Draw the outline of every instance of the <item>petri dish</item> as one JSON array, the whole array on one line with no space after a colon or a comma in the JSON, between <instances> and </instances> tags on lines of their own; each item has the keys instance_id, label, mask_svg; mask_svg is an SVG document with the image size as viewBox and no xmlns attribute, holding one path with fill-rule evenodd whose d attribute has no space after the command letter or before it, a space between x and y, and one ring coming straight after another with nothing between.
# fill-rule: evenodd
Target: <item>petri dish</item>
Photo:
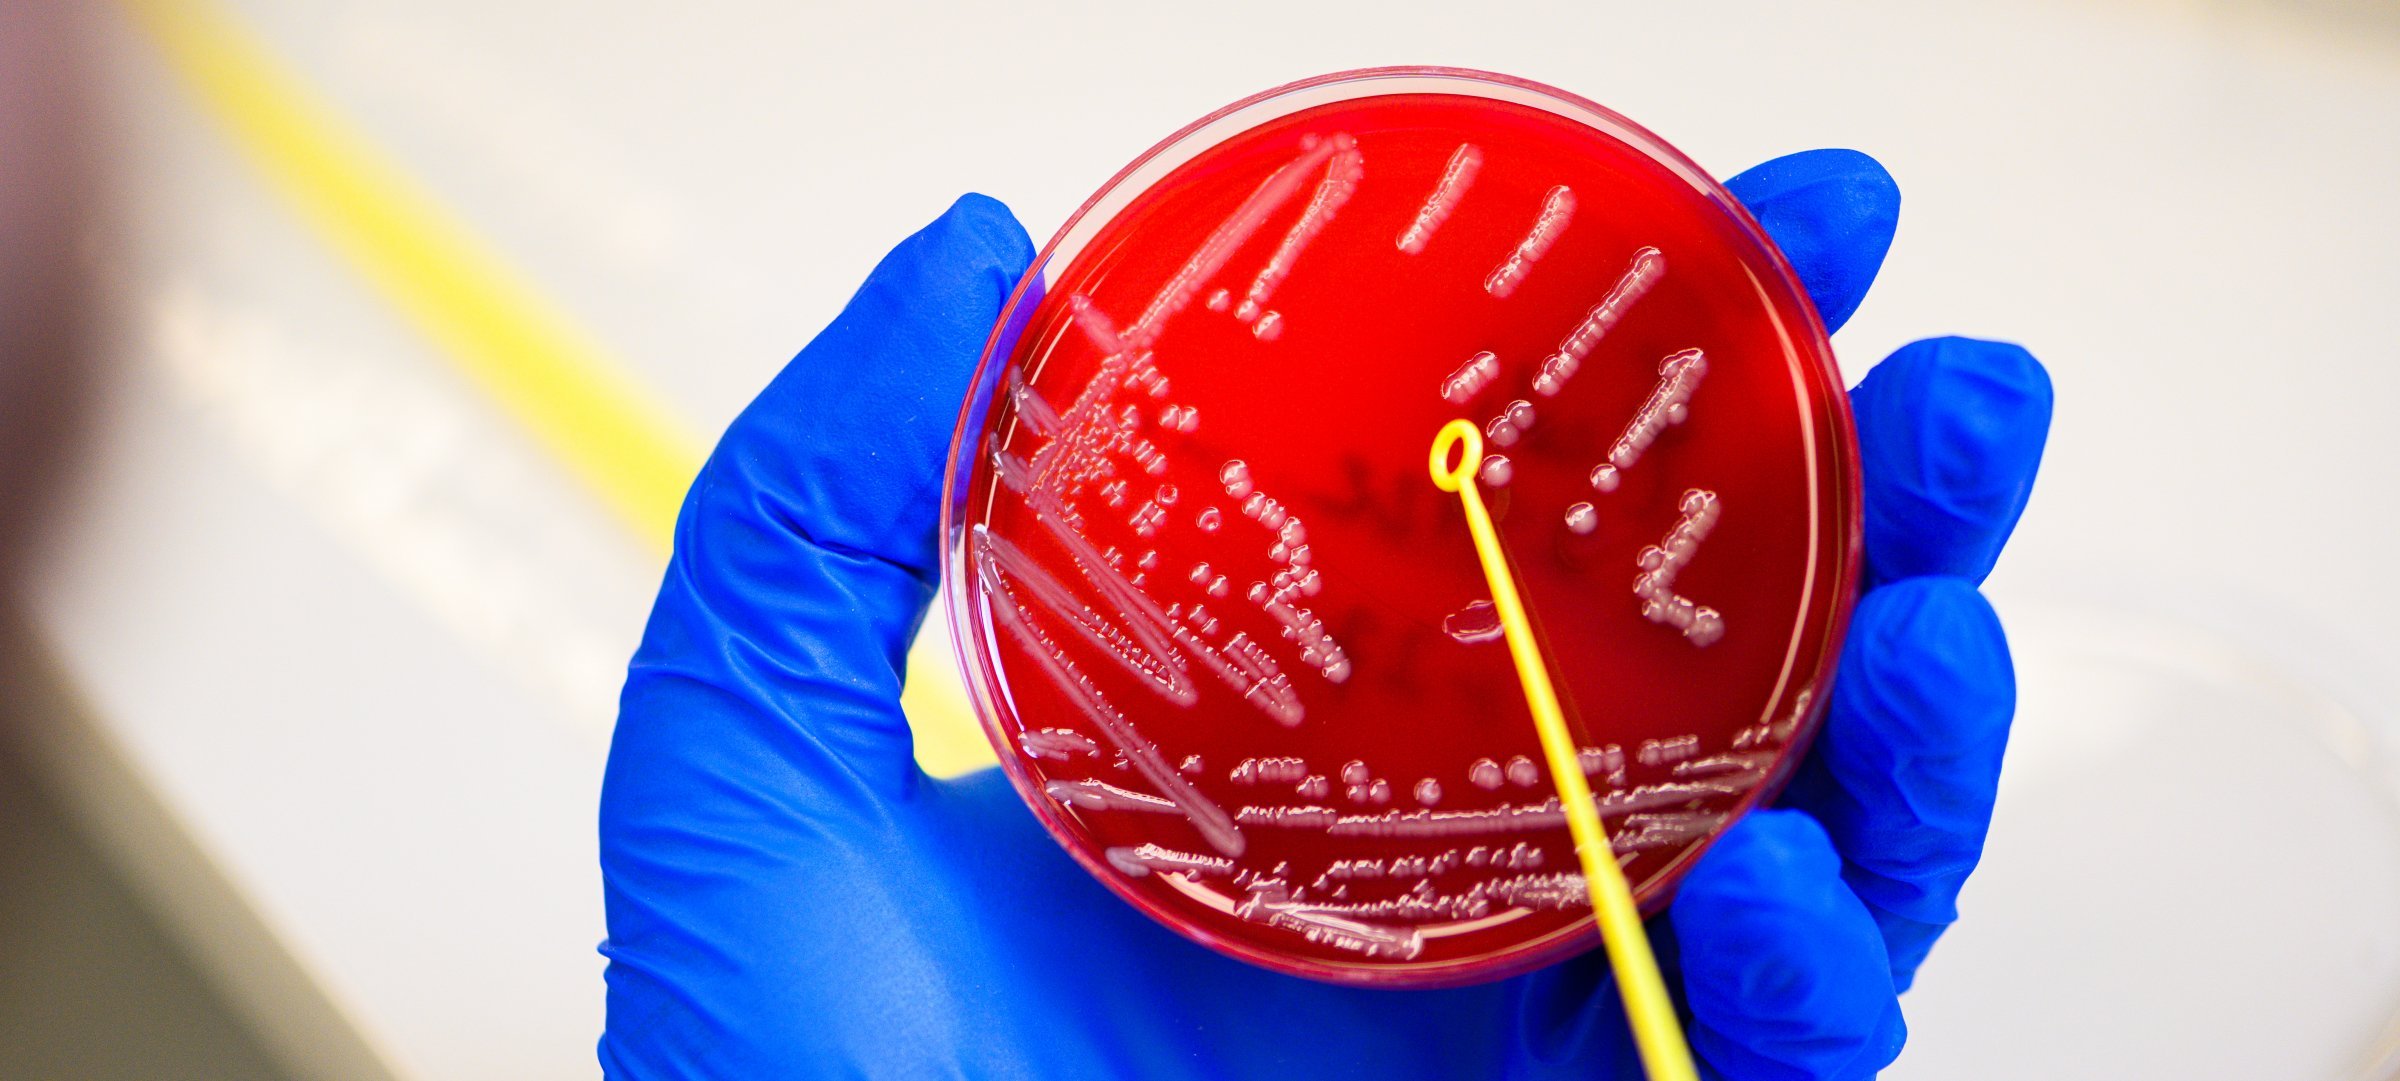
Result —
<instances>
[{"instance_id":1,"label":"petri dish","mask_svg":"<svg viewBox=\"0 0 2400 1081\"><path fill-rule=\"evenodd\" d=\"M1621 862L1646 912L1664 906L1677 879L1729 822L1778 788L1813 731L1856 585L1860 536L1855 438L1830 350L1812 308L1774 244L1708 174L1632 121L1562 91L1486 72L1415 68L1357 71L1306 80L1241 101L1173 135L1120 173L1074 215L1032 266L993 334L955 436L944 522L952 630L978 716L1026 803L1088 870L1145 913L1208 946L1287 973L1345 982L1418 987L1501 978L1598 944L1572 846L1456 497L1432 486L1426 460L1436 429L1460 416L1483 428L1488 455L1478 472Z\"/></svg>"}]
</instances>

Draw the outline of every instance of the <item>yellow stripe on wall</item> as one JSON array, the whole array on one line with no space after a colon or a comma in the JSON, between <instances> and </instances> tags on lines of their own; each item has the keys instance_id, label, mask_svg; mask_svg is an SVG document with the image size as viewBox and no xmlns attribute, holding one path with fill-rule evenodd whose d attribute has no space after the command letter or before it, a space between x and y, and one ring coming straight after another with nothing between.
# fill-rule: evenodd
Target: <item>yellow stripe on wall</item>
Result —
<instances>
[{"instance_id":1,"label":"yellow stripe on wall","mask_svg":"<svg viewBox=\"0 0 2400 1081\"><path fill-rule=\"evenodd\" d=\"M124 0L124 5L207 110L289 205L384 298L657 554L669 552L679 505L702 459L701 445L640 386L613 354L541 295L485 243L331 111L224 11L205 0ZM918 760L939 776L965 772L993 760L948 657L937 650L912 651L903 705L916 732Z\"/></svg>"},{"instance_id":2,"label":"yellow stripe on wall","mask_svg":"<svg viewBox=\"0 0 2400 1081\"><path fill-rule=\"evenodd\" d=\"M182 0L128 0L127 7L195 92L287 202L450 360L657 552L669 550L676 511L701 459L698 443L645 396L613 355L540 296L491 250L333 115L315 105L299 82L212 5Z\"/></svg>"}]
</instances>

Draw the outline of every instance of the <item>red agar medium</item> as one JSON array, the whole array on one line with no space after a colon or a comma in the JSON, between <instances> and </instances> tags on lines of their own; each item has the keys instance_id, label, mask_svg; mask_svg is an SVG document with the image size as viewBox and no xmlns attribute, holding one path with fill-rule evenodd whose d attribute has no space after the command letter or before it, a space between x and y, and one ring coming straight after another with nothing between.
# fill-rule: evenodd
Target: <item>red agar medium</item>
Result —
<instances>
[{"instance_id":1,"label":"red agar medium","mask_svg":"<svg viewBox=\"0 0 2400 1081\"><path fill-rule=\"evenodd\" d=\"M1293 85L1232 107L1162 144L1086 205L1038 261L995 334L959 430L946 506L952 615L972 694L1005 769L1048 828L1094 875L1157 920L1207 945L1281 971L1346 982L1415 987L1498 979L1598 944L1575 854L1459 503L1426 475L1434 433L1459 416L1485 431L1479 478L1621 864L1644 911L1657 911L1700 852L1738 816L1779 789L1815 728L1856 584L1860 537L1856 451L1846 401L1821 327L1782 257L1726 192L1671 148L1616 114L1551 89L1477 72L1415 69L1356 72Z\"/></svg>"}]
</instances>

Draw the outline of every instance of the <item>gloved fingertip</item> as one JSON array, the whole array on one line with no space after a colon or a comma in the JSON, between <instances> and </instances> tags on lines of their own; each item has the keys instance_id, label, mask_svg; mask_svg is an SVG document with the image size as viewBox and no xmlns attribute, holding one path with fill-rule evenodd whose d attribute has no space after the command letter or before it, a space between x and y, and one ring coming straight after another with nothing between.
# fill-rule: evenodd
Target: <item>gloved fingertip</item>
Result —
<instances>
[{"instance_id":1,"label":"gloved fingertip","mask_svg":"<svg viewBox=\"0 0 2400 1081\"><path fill-rule=\"evenodd\" d=\"M1825 830L1804 812L1760 811L1748 815L1706 853L1681 887L1672 912L1695 1051L1727 1079L1868 1077L1896 1056L1904 1035L1880 933L1869 913L1840 880L1840 860Z\"/></svg>"},{"instance_id":2,"label":"gloved fingertip","mask_svg":"<svg viewBox=\"0 0 2400 1081\"><path fill-rule=\"evenodd\" d=\"M1778 245L1800 278L1829 333L1844 324L1861 303L1887 255L1897 228L1901 195L1895 180L1874 158L1852 149L1819 149L1792 154L1763 163L1725 182Z\"/></svg>"},{"instance_id":3,"label":"gloved fingertip","mask_svg":"<svg viewBox=\"0 0 2400 1081\"><path fill-rule=\"evenodd\" d=\"M1673 907L1688 996L1697 1014L1719 1006L1782 1015L1805 1009L1809 983L1786 955L1811 937L1813 927L1838 908L1839 858L1822 828L1805 814L1792 811L1761 811L1748 816L1707 851L1680 888Z\"/></svg>"},{"instance_id":4,"label":"gloved fingertip","mask_svg":"<svg viewBox=\"0 0 2400 1081\"><path fill-rule=\"evenodd\" d=\"M957 198L936 222L958 229L963 236L983 245L994 265L1020 274L1032 261L1035 251L1029 234L1007 206L997 198L977 192L969 192Z\"/></svg>"},{"instance_id":5,"label":"gloved fingertip","mask_svg":"<svg viewBox=\"0 0 2400 1081\"><path fill-rule=\"evenodd\" d=\"M970 380L1000 312L1033 255L1029 238L1005 205L987 196L969 193L895 246L871 271L835 319L791 361L728 429L704 471L700 489L720 494L697 511L704 520L762 518L805 536L816 546L897 563L928 586L935 577L933 530L948 440Z\"/></svg>"},{"instance_id":6,"label":"gloved fingertip","mask_svg":"<svg viewBox=\"0 0 2400 1081\"><path fill-rule=\"evenodd\" d=\"M1714 888L1740 888L1778 881L1786 875L1812 873L1836 858L1820 825L1806 815L1766 810L1746 817L1736 830L1729 831L1722 841L1703 855L1701 865L1718 867L1723 873L1704 876Z\"/></svg>"},{"instance_id":7,"label":"gloved fingertip","mask_svg":"<svg viewBox=\"0 0 2400 1081\"><path fill-rule=\"evenodd\" d=\"M2014 673L2003 627L1987 599L1962 578L1932 576L1897 580L1868 592L1859 602L1835 695L1834 724L1846 730L1835 739L1869 738L1883 747L1907 752L1939 750L1950 755L1988 747L1995 759L2005 741L2016 702Z\"/></svg>"},{"instance_id":8,"label":"gloved fingertip","mask_svg":"<svg viewBox=\"0 0 2400 1081\"><path fill-rule=\"evenodd\" d=\"M2053 409L2053 387L2046 371L2027 349L2012 343L1946 336L1905 345L1872 371L1852 393L1866 487L1867 560L1878 581L1940 574L1978 582L1988 575L2028 501L2046 441Z\"/></svg>"},{"instance_id":9,"label":"gloved fingertip","mask_svg":"<svg viewBox=\"0 0 2400 1081\"><path fill-rule=\"evenodd\" d=\"M1928 577L1899 580L1870 591L1858 604L1824 729L1787 798L1823 821L1849 865L1845 879L1882 928L1896 983L1904 987L1942 929L1956 919L1956 897L1980 859L1998 791L1998 781L2015 707L2015 680L2004 632L1989 603L1962 578Z\"/></svg>"},{"instance_id":10,"label":"gloved fingertip","mask_svg":"<svg viewBox=\"0 0 2400 1081\"><path fill-rule=\"evenodd\" d=\"M905 320L936 325L962 319L965 329L978 334L989 329L991 314L1015 287L1034 254L1029 236L1005 204L989 196L968 192L897 246L877 265L831 329L839 333L847 323Z\"/></svg>"}]
</instances>

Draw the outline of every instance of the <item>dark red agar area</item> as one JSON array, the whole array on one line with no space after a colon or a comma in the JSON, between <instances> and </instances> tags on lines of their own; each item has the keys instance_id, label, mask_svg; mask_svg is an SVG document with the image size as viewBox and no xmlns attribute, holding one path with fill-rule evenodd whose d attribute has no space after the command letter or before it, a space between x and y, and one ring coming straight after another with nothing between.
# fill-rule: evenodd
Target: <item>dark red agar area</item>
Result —
<instances>
[{"instance_id":1,"label":"dark red agar area","mask_svg":"<svg viewBox=\"0 0 2400 1081\"><path fill-rule=\"evenodd\" d=\"M1855 447L1829 347L1787 270L1721 190L1646 132L1560 95L1609 130L1525 104L1474 96L1492 83L1447 75L1463 92L1390 94L1384 83L1220 137L1104 221L1071 223L1006 354L987 358L991 405L966 417L949 534L961 649L1004 766L1062 843L1114 889L1169 926L1250 961L1318 978L1400 985L1454 983L1510 975L1597 944L1572 847L1506 650L1457 499L1429 482L1426 453L1445 420L1471 417L1499 457L1483 485L1631 884L1648 912L1731 819L1779 787L1814 728L1854 587L1858 529Z\"/></svg>"}]
</instances>

